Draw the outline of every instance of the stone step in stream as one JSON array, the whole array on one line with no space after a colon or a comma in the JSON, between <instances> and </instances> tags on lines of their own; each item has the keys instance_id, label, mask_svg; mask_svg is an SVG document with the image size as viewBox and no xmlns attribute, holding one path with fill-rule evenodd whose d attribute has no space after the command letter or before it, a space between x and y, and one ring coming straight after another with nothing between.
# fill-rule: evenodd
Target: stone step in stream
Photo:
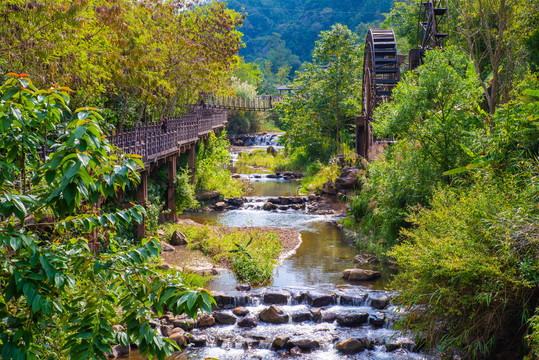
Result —
<instances>
[{"instance_id":1,"label":"stone step in stream","mask_svg":"<svg viewBox=\"0 0 539 360\"><path fill-rule=\"evenodd\" d=\"M187 350L171 358L183 360L187 356L222 359L280 359L294 357L305 359L422 359L429 358L420 352L413 340L397 333L391 326L397 316L396 309L390 302L392 296L389 292L364 289L350 286L331 291L316 289L277 289L267 288L244 292L213 293L217 303L212 314L200 314L195 320L182 316L175 317L166 313L160 321L160 329L163 335L172 339Z\"/></svg>"}]
</instances>

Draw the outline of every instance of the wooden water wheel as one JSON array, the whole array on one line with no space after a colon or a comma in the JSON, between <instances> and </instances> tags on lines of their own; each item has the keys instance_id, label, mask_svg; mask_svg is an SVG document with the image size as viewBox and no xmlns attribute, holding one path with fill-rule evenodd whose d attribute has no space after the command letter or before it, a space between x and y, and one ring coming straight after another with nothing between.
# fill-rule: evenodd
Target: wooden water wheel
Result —
<instances>
[{"instance_id":1,"label":"wooden water wheel","mask_svg":"<svg viewBox=\"0 0 539 360\"><path fill-rule=\"evenodd\" d=\"M443 48L443 40L448 36L447 29L448 24L447 13L447 0L434 0L420 3L417 33L417 48L409 50L409 69L413 70L421 64L426 51L438 48Z\"/></svg>"},{"instance_id":2,"label":"wooden water wheel","mask_svg":"<svg viewBox=\"0 0 539 360\"><path fill-rule=\"evenodd\" d=\"M362 110L362 115L356 118L356 150L357 154L365 158L367 157L369 148L372 141L371 137L370 124L376 106L380 103L389 101L391 96L391 92L398 82L400 78L399 63L399 58L397 52L395 36L393 30L374 30L370 29L366 38L363 71Z\"/></svg>"}]
</instances>

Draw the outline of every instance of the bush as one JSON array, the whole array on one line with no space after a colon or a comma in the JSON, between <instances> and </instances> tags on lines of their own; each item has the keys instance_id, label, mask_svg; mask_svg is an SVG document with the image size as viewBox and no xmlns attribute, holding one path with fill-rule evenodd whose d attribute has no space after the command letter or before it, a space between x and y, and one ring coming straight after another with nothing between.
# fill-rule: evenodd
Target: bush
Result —
<instances>
[{"instance_id":1,"label":"bush","mask_svg":"<svg viewBox=\"0 0 539 360\"><path fill-rule=\"evenodd\" d=\"M177 214L181 214L184 210L189 209L193 209L197 207L198 203L195 197L195 187L190 181L190 177L189 172L186 168L185 170L181 170L176 174L175 181L176 186L175 191L175 210Z\"/></svg>"},{"instance_id":2,"label":"bush","mask_svg":"<svg viewBox=\"0 0 539 360\"><path fill-rule=\"evenodd\" d=\"M405 219L410 207L420 204L425 205L429 202L433 188L436 184L441 182L441 174L435 170L436 166L430 162L428 158L414 146L405 141L401 141L386 150L386 154L380 159L369 164L367 168L367 176L363 181L363 187L361 193L351 199L350 206L350 214L355 221L362 235L361 241L371 240L377 242L383 239L384 246L390 246L396 243L400 228L408 226Z\"/></svg>"},{"instance_id":3,"label":"bush","mask_svg":"<svg viewBox=\"0 0 539 360\"><path fill-rule=\"evenodd\" d=\"M392 283L393 287L401 291L397 299L401 305L410 309L398 323L402 326L425 336L429 345L436 345L443 351L450 352L461 347L471 359L487 355L495 348L518 347L523 341L526 319L537 306L537 287L539 283L539 212L537 208L537 189L532 184L520 192L514 180L498 181L484 175L475 179L474 186L458 189L438 188L431 203L431 210L418 205L407 220L415 227L402 231L405 241L389 253L396 258L401 270Z\"/></svg>"},{"instance_id":4,"label":"bush","mask_svg":"<svg viewBox=\"0 0 539 360\"><path fill-rule=\"evenodd\" d=\"M226 138L226 132L222 131L218 136L214 132L210 132L206 143L201 143L196 158L196 165L195 186L196 192L220 191L223 196L228 197L237 197L242 196L244 189L243 183L236 179L232 179L230 171L225 168L230 162L229 148L230 144Z\"/></svg>"}]
</instances>

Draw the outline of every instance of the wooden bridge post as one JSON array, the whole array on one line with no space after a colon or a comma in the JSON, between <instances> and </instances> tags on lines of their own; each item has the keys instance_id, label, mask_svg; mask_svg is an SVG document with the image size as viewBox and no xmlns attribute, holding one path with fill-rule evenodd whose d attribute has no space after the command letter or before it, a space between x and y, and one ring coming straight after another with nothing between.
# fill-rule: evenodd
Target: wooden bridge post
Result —
<instances>
[{"instance_id":1,"label":"wooden bridge post","mask_svg":"<svg viewBox=\"0 0 539 360\"><path fill-rule=\"evenodd\" d=\"M146 170L141 172L140 177L141 175L141 180L139 185L137 189L137 202L144 207L146 207L146 201L148 197L148 171ZM137 225L137 237L140 241L145 235L145 218L144 216L141 223Z\"/></svg>"},{"instance_id":2,"label":"wooden bridge post","mask_svg":"<svg viewBox=\"0 0 539 360\"><path fill-rule=\"evenodd\" d=\"M171 211L169 218L171 220L175 220L176 216L175 209L175 186L176 188L175 180L177 161L177 155L175 154L167 158L168 170L168 196L167 201L168 207L167 209Z\"/></svg>"},{"instance_id":3,"label":"wooden bridge post","mask_svg":"<svg viewBox=\"0 0 539 360\"><path fill-rule=\"evenodd\" d=\"M191 145L188 150L188 163L190 175L190 180L193 185L195 182L195 174L196 172L195 165L196 145Z\"/></svg>"}]
</instances>

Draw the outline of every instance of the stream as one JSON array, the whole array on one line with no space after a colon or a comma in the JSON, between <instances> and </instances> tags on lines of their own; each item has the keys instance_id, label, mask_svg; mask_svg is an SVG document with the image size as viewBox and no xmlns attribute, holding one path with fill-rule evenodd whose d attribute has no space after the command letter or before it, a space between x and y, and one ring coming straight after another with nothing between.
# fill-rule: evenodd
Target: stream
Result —
<instances>
[{"instance_id":1,"label":"stream","mask_svg":"<svg viewBox=\"0 0 539 360\"><path fill-rule=\"evenodd\" d=\"M253 190L245 198L246 202L240 209L221 212L192 213L181 216L204 224L218 224L230 226L266 226L292 229L300 233L302 241L298 248L275 269L272 281L266 286L240 292L235 289L238 282L231 272L224 272L215 277L208 283L207 288L214 294L219 306L214 314L216 324L211 326L184 327L190 334L191 347L170 357L169 360L190 359L285 359L289 358L308 359L435 359L418 351L413 341L393 330L391 326L398 314L397 308L388 302L393 295L385 289L392 272L388 267L376 265L365 267L382 272L382 276L375 281L363 282L347 282L340 277L344 269L354 268L353 258L358 252L351 239L337 226L335 217L331 215L313 215L301 210L264 211L256 206L265 202L271 196L296 196L300 181L267 178L264 170L245 167L233 167L231 171L251 180ZM356 353L345 355L337 349L337 344L349 338L359 339L364 349ZM262 320L263 314L271 305L280 309L280 319L274 323ZM129 360L139 360L144 359L132 351ZM236 160L239 147L235 147L232 156ZM276 341L285 338L284 345ZM251 148L239 148L244 152ZM239 305L243 313L236 310Z\"/></svg>"}]
</instances>

